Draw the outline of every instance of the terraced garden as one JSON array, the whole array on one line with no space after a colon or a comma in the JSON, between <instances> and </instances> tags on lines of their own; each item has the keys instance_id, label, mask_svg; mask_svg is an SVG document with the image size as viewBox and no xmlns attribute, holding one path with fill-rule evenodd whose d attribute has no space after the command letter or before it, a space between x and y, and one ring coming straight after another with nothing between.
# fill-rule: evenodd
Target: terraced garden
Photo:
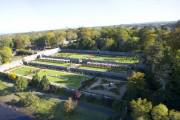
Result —
<instances>
[{"instance_id":1,"label":"terraced garden","mask_svg":"<svg viewBox=\"0 0 180 120\"><path fill-rule=\"evenodd\" d=\"M98 66L100 67L96 66L88 65L82 64L84 65L80 64L68 63L55 61L45 60L38 59L38 60L32 62L32 63L36 63L45 64L58 66L69 67L71 66L74 67L81 69L94 70L94 71L109 72L122 72L126 73L130 71L129 70L125 68L112 68L102 67Z\"/></svg>"},{"instance_id":2,"label":"terraced garden","mask_svg":"<svg viewBox=\"0 0 180 120\"><path fill-rule=\"evenodd\" d=\"M9 71L8 72L19 74L19 75L31 77L37 73L38 73L38 74L41 78L43 75L47 75L47 76L51 83L52 82L56 83L64 87L76 88L80 87L80 82L84 80L86 80L90 78L89 76L83 75L72 73L61 71L52 70L48 69L41 69L36 67L22 66L20 67L19 67L12 69Z\"/></svg>"},{"instance_id":3,"label":"terraced garden","mask_svg":"<svg viewBox=\"0 0 180 120\"><path fill-rule=\"evenodd\" d=\"M99 61L114 62L123 63L134 64L139 62L139 60L137 56L132 57L118 56L101 55L88 54L72 53L58 53L52 56L63 57L69 58L84 59L95 60Z\"/></svg>"}]
</instances>

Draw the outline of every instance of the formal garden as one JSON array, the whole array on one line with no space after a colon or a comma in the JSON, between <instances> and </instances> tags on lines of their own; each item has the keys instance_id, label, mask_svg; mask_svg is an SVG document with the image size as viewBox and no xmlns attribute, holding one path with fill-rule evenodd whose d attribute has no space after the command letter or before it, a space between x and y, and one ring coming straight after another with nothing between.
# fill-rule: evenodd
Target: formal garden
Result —
<instances>
[{"instance_id":1,"label":"formal garden","mask_svg":"<svg viewBox=\"0 0 180 120\"><path fill-rule=\"evenodd\" d=\"M65 53L59 52L61 53L57 53L54 55L53 56L68 58L84 59L90 60L94 60L107 62L111 62L124 63L134 64L139 62L139 60L137 56L132 56L128 57L124 56L119 56L103 55L92 54L76 53Z\"/></svg>"}]
</instances>

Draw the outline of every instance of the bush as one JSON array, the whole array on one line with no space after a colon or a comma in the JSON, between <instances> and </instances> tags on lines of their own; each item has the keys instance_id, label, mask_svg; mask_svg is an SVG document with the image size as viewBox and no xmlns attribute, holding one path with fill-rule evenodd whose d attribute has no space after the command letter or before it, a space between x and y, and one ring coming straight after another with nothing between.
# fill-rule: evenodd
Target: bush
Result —
<instances>
[{"instance_id":1,"label":"bush","mask_svg":"<svg viewBox=\"0 0 180 120\"><path fill-rule=\"evenodd\" d=\"M166 105L162 104L160 104L154 107L153 108L151 113L153 120L164 120L168 119L168 107L167 109Z\"/></svg>"},{"instance_id":2,"label":"bush","mask_svg":"<svg viewBox=\"0 0 180 120\"><path fill-rule=\"evenodd\" d=\"M40 89L45 91L49 90L49 85L50 83L46 75L45 74L41 80L39 86L40 84Z\"/></svg>"},{"instance_id":3,"label":"bush","mask_svg":"<svg viewBox=\"0 0 180 120\"><path fill-rule=\"evenodd\" d=\"M40 98L32 93L26 93L28 94L24 94L24 96L20 96L20 99L19 103L22 107L23 106L27 107L32 105L38 103L39 99Z\"/></svg>"},{"instance_id":4,"label":"bush","mask_svg":"<svg viewBox=\"0 0 180 120\"><path fill-rule=\"evenodd\" d=\"M8 78L11 80L17 80L17 76L16 73L13 72L8 74Z\"/></svg>"},{"instance_id":5,"label":"bush","mask_svg":"<svg viewBox=\"0 0 180 120\"><path fill-rule=\"evenodd\" d=\"M37 73L32 77L31 84L33 87L38 87L40 83L40 78Z\"/></svg>"},{"instance_id":6,"label":"bush","mask_svg":"<svg viewBox=\"0 0 180 120\"><path fill-rule=\"evenodd\" d=\"M74 110L77 104L77 103L72 100L72 98L70 98L64 102L64 112L68 114L71 114Z\"/></svg>"},{"instance_id":7,"label":"bush","mask_svg":"<svg viewBox=\"0 0 180 120\"><path fill-rule=\"evenodd\" d=\"M27 89L28 85L28 81L25 79L21 77L18 77L20 78L16 81L15 86L16 91L20 91L21 92Z\"/></svg>"},{"instance_id":8,"label":"bush","mask_svg":"<svg viewBox=\"0 0 180 120\"><path fill-rule=\"evenodd\" d=\"M16 51L16 55L29 55L36 54L36 52L31 50L19 49L17 50Z\"/></svg>"}]
</instances>

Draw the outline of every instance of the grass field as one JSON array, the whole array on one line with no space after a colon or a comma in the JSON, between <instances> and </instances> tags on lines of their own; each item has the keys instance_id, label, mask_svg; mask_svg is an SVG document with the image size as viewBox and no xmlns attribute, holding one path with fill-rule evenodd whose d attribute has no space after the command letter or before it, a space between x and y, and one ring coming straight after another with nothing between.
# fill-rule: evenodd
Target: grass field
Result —
<instances>
[{"instance_id":1,"label":"grass field","mask_svg":"<svg viewBox=\"0 0 180 120\"><path fill-rule=\"evenodd\" d=\"M70 58L85 59L89 59L94 60L105 61L114 62L123 63L127 63L131 64L138 63L139 61L138 57L129 57L119 56L115 56L99 55L85 54L73 53L58 53L53 56L66 57Z\"/></svg>"},{"instance_id":2,"label":"grass field","mask_svg":"<svg viewBox=\"0 0 180 120\"><path fill-rule=\"evenodd\" d=\"M51 83L52 82L56 83L64 87L76 88L80 87L80 83L82 80L86 80L90 78L88 76L72 73L60 71L53 70L47 69L41 69L34 67L24 66L20 66L22 67L18 67L11 70L8 72L13 72L19 74L19 75L28 76L32 76L36 73L38 73L41 78L43 75L47 75L47 76Z\"/></svg>"}]
</instances>

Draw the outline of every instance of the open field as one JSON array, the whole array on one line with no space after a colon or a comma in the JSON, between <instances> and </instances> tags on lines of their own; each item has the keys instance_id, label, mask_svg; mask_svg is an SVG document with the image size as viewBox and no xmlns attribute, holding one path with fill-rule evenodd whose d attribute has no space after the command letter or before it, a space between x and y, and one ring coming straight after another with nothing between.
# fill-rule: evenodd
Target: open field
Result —
<instances>
[{"instance_id":1,"label":"open field","mask_svg":"<svg viewBox=\"0 0 180 120\"><path fill-rule=\"evenodd\" d=\"M41 69L34 67L24 66L20 66L22 67L18 67L11 70L8 72L13 72L19 74L19 75L28 76L32 77L35 73L38 73L41 78L43 75L47 75L47 76L51 83L52 82L56 83L64 87L67 87L76 88L80 87L80 83L82 80L86 80L90 78L88 76L72 73L71 73L60 71L45 69Z\"/></svg>"},{"instance_id":2,"label":"open field","mask_svg":"<svg viewBox=\"0 0 180 120\"><path fill-rule=\"evenodd\" d=\"M112 62L125 63L134 64L139 62L139 61L138 57L129 57L119 56L115 56L99 55L85 54L73 53L58 53L53 56L64 57L70 58L85 59L95 60L102 61L107 61Z\"/></svg>"}]
</instances>

